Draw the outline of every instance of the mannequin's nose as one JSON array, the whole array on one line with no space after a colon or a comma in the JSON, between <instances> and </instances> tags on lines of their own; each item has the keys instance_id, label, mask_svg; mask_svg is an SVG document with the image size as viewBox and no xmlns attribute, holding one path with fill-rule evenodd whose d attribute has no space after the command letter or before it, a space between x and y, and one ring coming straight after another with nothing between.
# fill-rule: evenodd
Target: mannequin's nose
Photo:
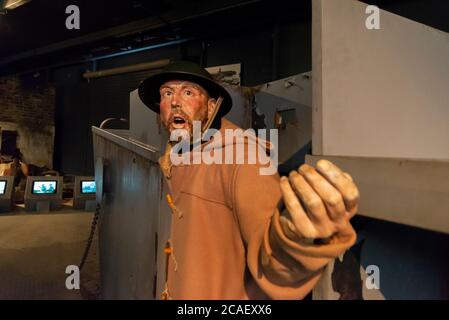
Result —
<instances>
[{"instance_id":1,"label":"mannequin's nose","mask_svg":"<svg viewBox=\"0 0 449 320\"><path fill-rule=\"evenodd\" d=\"M172 102L171 104L171 108L174 109L181 109L181 105L175 102Z\"/></svg>"}]
</instances>

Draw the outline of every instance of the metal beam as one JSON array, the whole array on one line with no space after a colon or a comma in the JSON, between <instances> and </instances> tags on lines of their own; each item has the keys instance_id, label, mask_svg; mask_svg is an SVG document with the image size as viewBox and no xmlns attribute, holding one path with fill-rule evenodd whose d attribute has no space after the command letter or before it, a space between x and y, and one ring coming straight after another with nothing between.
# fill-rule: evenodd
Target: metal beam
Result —
<instances>
[{"instance_id":1,"label":"metal beam","mask_svg":"<svg viewBox=\"0 0 449 320\"><path fill-rule=\"evenodd\" d=\"M87 72L83 74L83 78L90 79L103 77L121 74L135 72L162 68L170 63L170 59L165 59L157 61L137 64L126 66L114 68L91 72Z\"/></svg>"}]
</instances>

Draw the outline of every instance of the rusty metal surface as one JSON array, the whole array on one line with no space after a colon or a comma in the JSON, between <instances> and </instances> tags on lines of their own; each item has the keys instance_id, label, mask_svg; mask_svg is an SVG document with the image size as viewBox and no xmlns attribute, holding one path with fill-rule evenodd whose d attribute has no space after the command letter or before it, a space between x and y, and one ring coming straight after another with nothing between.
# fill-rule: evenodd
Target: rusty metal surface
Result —
<instances>
[{"instance_id":1,"label":"rusty metal surface","mask_svg":"<svg viewBox=\"0 0 449 320\"><path fill-rule=\"evenodd\" d=\"M157 161L158 153L150 148L136 144L128 139L93 128L94 156L95 160L102 156L105 160L104 179L105 192L102 203L102 209L99 226L99 235L101 286L102 299L153 299L158 297L158 292L155 287L157 282L157 266L160 262L157 258L158 247L163 246L163 240L157 240L160 220L161 178ZM166 234L160 235L161 239L168 238ZM169 217L169 213L163 212ZM162 273L160 277L166 276Z\"/></svg>"},{"instance_id":2,"label":"rusty metal surface","mask_svg":"<svg viewBox=\"0 0 449 320\"><path fill-rule=\"evenodd\" d=\"M158 149L152 146L130 138L128 134L122 130L107 130L101 129L97 127L92 127L93 136L94 135L100 136L105 138L109 141L121 147L125 150L128 150L141 156L157 164L158 158ZM94 152L95 150L95 144L94 146Z\"/></svg>"}]
</instances>

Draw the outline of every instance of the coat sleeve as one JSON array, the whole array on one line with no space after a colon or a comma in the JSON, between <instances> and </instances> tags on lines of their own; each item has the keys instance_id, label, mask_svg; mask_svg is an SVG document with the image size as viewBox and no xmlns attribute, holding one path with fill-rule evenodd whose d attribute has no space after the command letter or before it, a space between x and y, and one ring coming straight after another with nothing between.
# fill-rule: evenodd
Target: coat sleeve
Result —
<instances>
[{"instance_id":1,"label":"coat sleeve","mask_svg":"<svg viewBox=\"0 0 449 320\"><path fill-rule=\"evenodd\" d=\"M280 178L278 174L272 175L259 175L259 165L251 165L243 164L236 167L231 184L231 192L234 214L238 221L241 233L247 249L247 266L252 276L260 288L272 299L302 299L310 292L318 281L326 265L353 245L356 239L356 235L350 223L344 236L335 236L325 244L308 243L301 239L293 237L281 227L278 204L281 199Z\"/></svg>"}]
</instances>

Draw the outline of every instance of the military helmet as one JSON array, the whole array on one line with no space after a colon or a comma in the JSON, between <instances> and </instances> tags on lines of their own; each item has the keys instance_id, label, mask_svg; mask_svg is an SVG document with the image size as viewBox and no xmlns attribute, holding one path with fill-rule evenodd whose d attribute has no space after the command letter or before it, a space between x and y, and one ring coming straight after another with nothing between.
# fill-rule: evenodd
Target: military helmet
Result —
<instances>
[{"instance_id":1,"label":"military helmet","mask_svg":"<svg viewBox=\"0 0 449 320\"><path fill-rule=\"evenodd\" d=\"M208 71L194 63L186 61L175 61L177 62L172 62L161 71L150 76L141 83L138 89L139 97L146 106L157 113L160 113L160 88L163 83L172 80L184 80L196 83L205 89L208 93L210 97L217 99L222 96L223 100L220 109L217 113L217 116L221 117L228 113L232 106L232 99L229 93L223 86L216 82Z\"/></svg>"}]
</instances>

